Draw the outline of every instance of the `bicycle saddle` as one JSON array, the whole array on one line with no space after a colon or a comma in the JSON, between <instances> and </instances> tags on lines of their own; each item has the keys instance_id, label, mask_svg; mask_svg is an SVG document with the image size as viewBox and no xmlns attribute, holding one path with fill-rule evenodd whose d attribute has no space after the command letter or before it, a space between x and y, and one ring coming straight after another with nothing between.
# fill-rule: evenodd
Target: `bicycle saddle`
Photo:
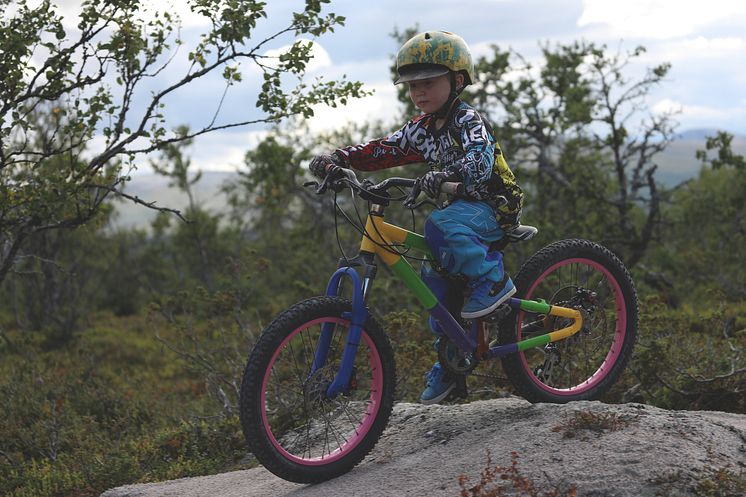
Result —
<instances>
[{"instance_id":1,"label":"bicycle saddle","mask_svg":"<svg viewBox=\"0 0 746 497\"><path fill-rule=\"evenodd\" d=\"M538 230L535 226L523 225L518 224L518 225L511 229L505 233L505 237L512 243L528 240L532 238L537 234Z\"/></svg>"}]
</instances>

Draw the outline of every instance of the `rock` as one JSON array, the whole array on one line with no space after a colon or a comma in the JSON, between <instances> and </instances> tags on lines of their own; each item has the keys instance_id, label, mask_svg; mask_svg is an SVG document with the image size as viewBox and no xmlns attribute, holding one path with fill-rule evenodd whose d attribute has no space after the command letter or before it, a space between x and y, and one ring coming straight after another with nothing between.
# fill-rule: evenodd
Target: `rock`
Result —
<instances>
[{"instance_id":1,"label":"rock","mask_svg":"<svg viewBox=\"0 0 746 497\"><path fill-rule=\"evenodd\" d=\"M376 446L365 460L348 474L318 485L301 485L283 481L262 468L157 483L125 486L107 491L100 497L243 497L262 496L332 497L398 495L459 496L459 476L467 477L467 487L475 485L486 464L489 451L493 466L509 467L514 453L520 473L532 481L541 495L553 488L566 489L575 486L578 496L631 497L693 495L695 486L723 468L746 481L746 416L721 412L669 411L639 404L610 405L597 402L576 402L564 405L532 404L517 398L504 398L467 404L426 406L402 403L396 405L389 426Z\"/></svg>"}]
</instances>

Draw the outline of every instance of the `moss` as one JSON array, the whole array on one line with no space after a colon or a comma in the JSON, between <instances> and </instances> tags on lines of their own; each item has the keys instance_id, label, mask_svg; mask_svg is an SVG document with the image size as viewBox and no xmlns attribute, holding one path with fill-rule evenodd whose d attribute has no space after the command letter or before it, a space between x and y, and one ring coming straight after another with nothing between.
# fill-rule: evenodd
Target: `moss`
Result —
<instances>
[{"instance_id":1,"label":"moss","mask_svg":"<svg viewBox=\"0 0 746 497\"><path fill-rule=\"evenodd\" d=\"M696 484L693 489L696 495L703 497L741 497L746 495L746 473L742 470L737 472L728 467L715 468L709 467L705 469L705 473Z\"/></svg>"}]
</instances>

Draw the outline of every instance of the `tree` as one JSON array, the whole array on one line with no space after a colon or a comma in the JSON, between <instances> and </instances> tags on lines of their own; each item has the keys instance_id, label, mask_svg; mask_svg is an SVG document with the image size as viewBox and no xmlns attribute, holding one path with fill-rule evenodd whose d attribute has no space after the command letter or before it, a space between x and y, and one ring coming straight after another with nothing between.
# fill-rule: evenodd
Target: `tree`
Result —
<instances>
[{"instance_id":1,"label":"tree","mask_svg":"<svg viewBox=\"0 0 746 497\"><path fill-rule=\"evenodd\" d=\"M647 69L642 77L630 78L631 66L646 50L640 46L627 53L609 53L606 47L584 42L575 42L570 45L542 46L543 64L537 69L518 54L493 46L493 55L478 59L476 67L478 81L467 94L476 107L494 120L498 138L529 196L526 209L538 222L562 227L564 236L577 235L597 237L621 254L630 268L638 263L647 250L655 234L660 218L660 206L666 196L655 180L655 155L664 150L674 138L673 112L646 116L646 100L651 90L662 83L671 66L666 62Z\"/></svg>"},{"instance_id":2,"label":"tree","mask_svg":"<svg viewBox=\"0 0 746 497\"><path fill-rule=\"evenodd\" d=\"M173 239L183 239L186 243L180 248L196 254L196 267L200 282L209 290L213 289L213 278L212 271L215 261L211 260L212 252L209 248L210 242L216 240L218 222L220 216L214 216L204 210L195 197L193 187L202 179L202 172L198 171L194 174L190 171L191 161L185 154L185 149L193 144L191 137L184 140L164 145L161 150L161 158L157 161L151 161L151 166L156 173L170 179L169 187L175 187L187 196L188 203L186 212L187 226L178 228ZM176 136L189 136L189 126L180 126L175 129Z\"/></svg>"},{"instance_id":3,"label":"tree","mask_svg":"<svg viewBox=\"0 0 746 497\"><path fill-rule=\"evenodd\" d=\"M492 46L493 54L489 57L481 57L476 63L477 83L467 92L476 107L495 122L496 134L509 163L520 172L521 183L528 194L527 209L546 229L550 223L561 225L572 233L579 220L557 218L568 211L557 207L572 199L574 203L580 196L576 193L571 197L567 194L574 176L582 174L587 168L580 168L582 155L589 149L584 129L592 120L593 101L591 95L591 82L583 69L583 63L590 49L586 44L577 42L569 45L559 45L553 49L547 44L541 48L545 63L538 71L519 54Z\"/></svg>"},{"instance_id":4,"label":"tree","mask_svg":"<svg viewBox=\"0 0 746 497\"><path fill-rule=\"evenodd\" d=\"M136 157L203 134L239 126L274 123L293 115L312 116L314 104L334 105L364 94L360 83L343 80L306 82L302 79L311 56L312 44L301 37L318 37L343 24L345 18L321 11L327 0L307 0L303 11L294 13L288 23L257 42L252 37L268 20L264 2L249 0L195 0L189 3L193 14L209 20L209 27L186 57L187 72L175 77L166 69L179 55L181 44L178 18L167 11L149 11L136 0L83 0L77 29L66 29L62 17L49 0L34 6L25 0L0 0L0 5L6 12L0 21L0 241L0 282L13 267L25 241L36 232L80 226L92 219L110 194L121 195L141 204L154 206L121 191ZM241 62L255 65L264 77L256 99L257 115L225 123L220 122L222 99L209 123L185 134L167 131L166 99L212 74L222 73L224 91L242 82ZM284 36L296 39L290 48L275 57L264 53ZM98 146L90 158L85 156L86 147L95 139ZM152 86L158 87L148 97L142 95ZM298 78L294 85L288 78Z\"/></svg>"},{"instance_id":5,"label":"tree","mask_svg":"<svg viewBox=\"0 0 746 497\"><path fill-rule=\"evenodd\" d=\"M697 178L691 180L674 192L672 205L667 211L667 216L670 220L664 255L660 264L666 272L676 274L677 288L686 299L701 300L715 296L726 301L737 301L746 299L746 273L742 258L743 248L746 244L746 199L743 194L746 187L746 159L731 149L732 135L721 131L713 137L707 137L705 149L697 151L697 156L702 162L702 167Z\"/></svg>"},{"instance_id":6,"label":"tree","mask_svg":"<svg viewBox=\"0 0 746 497\"><path fill-rule=\"evenodd\" d=\"M617 211L615 237L610 240L622 253L628 266L632 267L640 261L648 249L660 222L661 204L666 198L655 179L656 166L654 156L663 151L674 140L676 124L673 120L674 110L634 121L646 108L645 102L650 91L662 82L672 66L667 62L647 69L643 78L632 80L623 73L626 67L645 52L644 47L638 47L630 53L609 56L601 49L594 47L590 64L595 78L594 95L598 102L594 120L605 127L603 131L594 135L596 146L610 157L615 183L615 196L598 198Z\"/></svg>"},{"instance_id":7,"label":"tree","mask_svg":"<svg viewBox=\"0 0 746 497\"><path fill-rule=\"evenodd\" d=\"M408 84L401 84L397 86L397 99L402 105L401 121L404 122L421 113L416 107L409 96ZM401 31L397 28L389 35L398 43L397 50L406 42L420 32L419 23L413 27L407 28ZM399 75L397 70L396 53L395 52L391 69L392 81L396 79Z\"/></svg>"}]
</instances>

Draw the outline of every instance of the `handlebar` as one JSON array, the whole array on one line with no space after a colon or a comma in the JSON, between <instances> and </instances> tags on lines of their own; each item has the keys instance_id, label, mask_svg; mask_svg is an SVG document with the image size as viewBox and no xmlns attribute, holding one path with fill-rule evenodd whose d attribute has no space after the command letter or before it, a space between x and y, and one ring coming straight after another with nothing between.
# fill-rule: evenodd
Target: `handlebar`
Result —
<instances>
[{"instance_id":1,"label":"handlebar","mask_svg":"<svg viewBox=\"0 0 746 497\"><path fill-rule=\"evenodd\" d=\"M361 198L377 203L387 205L391 199L387 189L395 187L411 188L410 192L404 200L404 205L410 208L415 208L426 202L424 201L415 205L414 201L420 193L419 180L410 178L394 177L388 178L378 183L374 183L367 179L360 183L353 169L339 168L335 173L333 169L324 178L320 184L316 181L307 182L303 185L307 187L315 186L317 194L323 194L329 189L338 192L344 187L348 187L358 192Z\"/></svg>"},{"instance_id":2,"label":"handlebar","mask_svg":"<svg viewBox=\"0 0 746 497\"><path fill-rule=\"evenodd\" d=\"M337 193L344 187L348 187L357 191L361 198L378 204L387 205L391 199L388 193L388 188L399 187L411 188L410 192L403 200L404 207L410 209L416 209L423 205L428 204L441 208L439 204L427 198L417 203L417 199L421 192L420 179L394 177L388 178L378 183L374 183L366 179L360 182L353 170L345 168L338 168L326 175L321 184L315 181L304 183L305 187L316 186L316 194L322 194L330 188ZM465 193L463 183L457 182L444 182L441 186L441 192L457 197L464 197Z\"/></svg>"}]
</instances>

